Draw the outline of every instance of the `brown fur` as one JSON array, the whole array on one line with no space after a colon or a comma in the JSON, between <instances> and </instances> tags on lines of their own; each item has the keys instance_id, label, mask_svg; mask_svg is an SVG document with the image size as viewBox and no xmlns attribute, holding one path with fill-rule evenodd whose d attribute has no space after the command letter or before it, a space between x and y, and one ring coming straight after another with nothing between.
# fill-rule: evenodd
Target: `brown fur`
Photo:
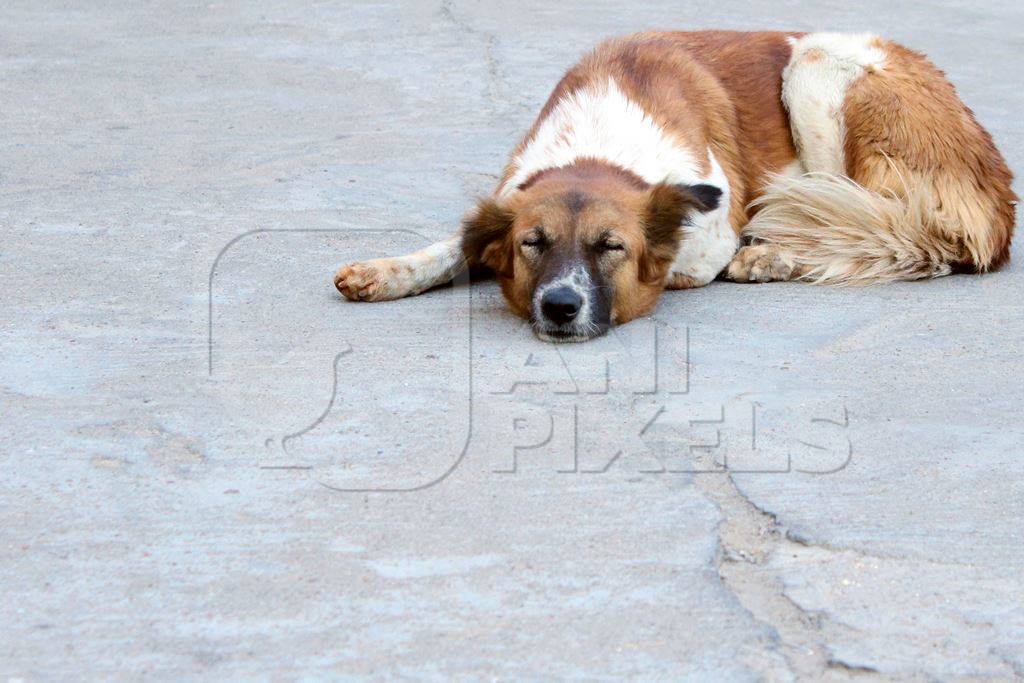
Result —
<instances>
[{"instance_id":1,"label":"brown fur","mask_svg":"<svg viewBox=\"0 0 1024 683\"><path fill-rule=\"evenodd\" d=\"M699 32L650 32L604 42L563 77L548 99L533 126L512 153L512 160L532 141L540 126L562 99L573 92L612 77L627 96L642 106L663 128L678 137L698 156L711 146L728 179L732 193L730 221L738 234L747 220L746 206L760 194L769 173L779 172L796 158L787 118L780 99L781 72L791 53L787 37L800 34L776 32L703 31ZM506 168L498 191L511 179L517 168L511 162ZM702 157L702 170L708 170L707 156Z\"/></svg>"},{"instance_id":2,"label":"brown fur","mask_svg":"<svg viewBox=\"0 0 1024 683\"><path fill-rule=\"evenodd\" d=\"M1012 176L988 134L958 97L942 72L921 55L891 42L877 41L886 56L884 67L868 69L847 91L844 102L846 178L832 175L812 175L799 180L779 179L757 203L763 210L747 227L748 236L773 244L777 257L796 266L782 278L797 277L807 281L832 284L860 284L935 277L958 271L984 272L1001 266L1009 257L1009 247L1015 223L1015 196L1010 187ZM747 247L730 266L730 277L742 280L759 280L764 269L755 275L753 265L763 247ZM809 53L808 58L827 59L827 55Z\"/></svg>"},{"instance_id":3,"label":"brown fur","mask_svg":"<svg viewBox=\"0 0 1024 683\"><path fill-rule=\"evenodd\" d=\"M501 207L492 199L485 200L465 219L463 249L468 262L485 264L494 270L513 312L529 318L533 290L546 269L557 268L560 262L581 253L594 259L601 273L614 285L615 296L612 306L612 319L622 323L650 311L660 294L682 235L679 227L690 212L709 209L704 200L684 187L669 185L650 186L612 166L592 161L539 174L521 191ZM623 245L623 252L595 253L592 245L610 238ZM542 234L546 258L540 258L537 249L522 246L525 238Z\"/></svg>"},{"instance_id":4,"label":"brown fur","mask_svg":"<svg viewBox=\"0 0 1024 683\"><path fill-rule=\"evenodd\" d=\"M464 221L460 251L452 240L399 259L409 276L391 259L352 264L339 271L334 282L349 299L377 300L415 294L450 278L462 253L469 265L484 264L495 270L513 311L530 316L531 296L544 268L554 268L552 257L541 258L523 246L524 235L540 226L551 243L561 249L585 249L610 230L624 249L591 257L615 289L614 318L620 322L651 311L661 290L704 285L683 273L669 273L684 215L701 209L699 198L677 188L650 187L630 171L591 159L579 159L570 166L539 171L516 188L506 187L517 174L516 160L560 102L570 94L614 80L617 87L695 158L704 173L710 169L709 149L721 166L730 187L729 224L757 242L741 249L728 268L728 276L743 281L801 278L822 282L866 282L934 276L956 269L988 271L1008 260L1016 205L1009 170L990 138L941 72L921 55L887 41L876 41L886 57L882 68L871 67L848 87L842 107L827 112L842 125L845 165L829 171L849 176L812 174L799 179L779 177L798 157L782 95L782 77L793 54L790 42L804 33L704 31L692 33L644 33L603 43L562 78L513 156L493 197L482 202ZM834 56L816 48L802 54L808 65Z\"/></svg>"},{"instance_id":5,"label":"brown fur","mask_svg":"<svg viewBox=\"0 0 1024 683\"><path fill-rule=\"evenodd\" d=\"M887 56L885 69L868 73L851 87L843 107L848 129L846 144L847 174L869 190L902 197L919 186L931 190L936 223L947 226L942 237L958 251L958 262L981 272L1000 267L1007 259L1015 221L1014 203L1017 199L1010 187L1012 176L988 133L978 123L972 111L960 101L951 83L926 57L894 43L881 42Z\"/></svg>"},{"instance_id":6,"label":"brown fur","mask_svg":"<svg viewBox=\"0 0 1024 683\"><path fill-rule=\"evenodd\" d=\"M778 172L795 160L795 153L780 95L781 71L789 56L788 34L774 32L750 33L710 31L695 33L647 33L605 42L567 73L554 90L528 134L513 152L496 195L516 174L515 158L531 141L558 103L571 93L612 78L631 100L638 103L661 127L695 153L704 173L711 168L705 152L710 146L723 169L731 189L730 223L738 234L747 220L747 204L758 196L770 173ZM665 281L680 238L679 223L685 211L702 210L692 196L683 197L678 205L659 203L655 195L653 205L668 207L665 215L652 214L651 203L637 205L634 196L643 183L625 170L584 159L568 168L543 170L520 185L510 204L523 208L539 201L535 188L554 177L577 192L608 198L620 207L641 206L648 220L675 234L672 241L652 230L652 242L644 248L645 257L616 273L616 319L621 322L651 311L662 289L695 286L684 277ZM501 284L514 311L525 314L535 280L520 267L521 282ZM472 221L466 224L467 258L474 264L483 254ZM636 227L641 223L633 215L619 223ZM514 254L513 241L501 247Z\"/></svg>"},{"instance_id":7,"label":"brown fur","mask_svg":"<svg viewBox=\"0 0 1024 683\"><path fill-rule=\"evenodd\" d=\"M712 73L729 96L729 102L735 113L734 129L727 132L736 140L739 157L735 162L737 173L742 179L742 202L745 206L758 196L770 174L778 172L796 159L788 118L780 97L782 72L792 52L786 38L802 35L797 33L764 32L748 33L729 31L703 31L690 33L681 32L668 35L685 46L694 59Z\"/></svg>"}]
</instances>

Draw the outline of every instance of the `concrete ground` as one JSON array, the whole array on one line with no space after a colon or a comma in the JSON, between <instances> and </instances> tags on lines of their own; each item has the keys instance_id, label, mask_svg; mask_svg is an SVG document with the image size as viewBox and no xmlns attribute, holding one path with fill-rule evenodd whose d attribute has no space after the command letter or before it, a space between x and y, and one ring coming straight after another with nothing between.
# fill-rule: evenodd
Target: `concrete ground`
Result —
<instances>
[{"instance_id":1,"label":"concrete ground","mask_svg":"<svg viewBox=\"0 0 1024 683\"><path fill-rule=\"evenodd\" d=\"M601 37L654 27L875 30L928 52L951 77L1016 169L1024 168L1021 5L1015 2L686 2L479 1L76 3L5 0L0 7L0 381L0 592L1 679L585 678L1006 680L1024 676L1024 494L1022 452L1024 253L1001 273L857 290L724 284L665 295L655 314L590 345L543 345L506 311L494 283L455 287L380 306L341 302L329 280L342 261L402 251L448 234L474 197L489 190L506 155L564 69Z\"/></svg>"}]
</instances>

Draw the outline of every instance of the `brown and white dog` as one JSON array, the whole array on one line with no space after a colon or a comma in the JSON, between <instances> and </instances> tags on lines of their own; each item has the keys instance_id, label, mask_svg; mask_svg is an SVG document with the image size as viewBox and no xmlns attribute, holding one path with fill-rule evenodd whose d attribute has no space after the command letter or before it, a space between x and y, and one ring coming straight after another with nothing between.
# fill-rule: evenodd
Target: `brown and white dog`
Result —
<instances>
[{"instance_id":1,"label":"brown and white dog","mask_svg":"<svg viewBox=\"0 0 1024 683\"><path fill-rule=\"evenodd\" d=\"M739 283L797 279L817 283L858 284L937 277L956 271L986 272L1008 260L1016 207L1010 172L992 141L940 71L922 55L872 35L705 31L690 33L645 33L604 43L564 76L512 157L495 192L468 215L456 236L410 255L349 264L336 273L335 285L349 300L378 301L413 295L448 281L467 266L484 265L493 270L513 311L530 320L541 339L577 342L601 334L611 326L651 312L662 290L703 287L721 274Z\"/></svg>"}]
</instances>

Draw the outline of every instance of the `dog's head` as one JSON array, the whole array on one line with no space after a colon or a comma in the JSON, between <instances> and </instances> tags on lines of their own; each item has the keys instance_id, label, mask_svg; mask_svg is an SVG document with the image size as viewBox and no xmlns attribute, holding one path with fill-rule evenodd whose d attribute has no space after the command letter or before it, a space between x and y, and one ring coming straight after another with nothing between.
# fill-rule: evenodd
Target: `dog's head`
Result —
<instances>
[{"instance_id":1,"label":"dog's head","mask_svg":"<svg viewBox=\"0 0 1024 683\"><path fill-rule=\"evenodd\" d=\"M464 221L463 248L469 264L482 264L494 270L513 312L530 320L539 338L557 342L582 341L604 334L612 324L622 323L650 312L656 303L682 238L682 225L692 213L715 209L722 191L710 185L648 185L635 178L612 172L570 167L546 173L507 199L485 199Z\"/></svg>"}]
</instances>

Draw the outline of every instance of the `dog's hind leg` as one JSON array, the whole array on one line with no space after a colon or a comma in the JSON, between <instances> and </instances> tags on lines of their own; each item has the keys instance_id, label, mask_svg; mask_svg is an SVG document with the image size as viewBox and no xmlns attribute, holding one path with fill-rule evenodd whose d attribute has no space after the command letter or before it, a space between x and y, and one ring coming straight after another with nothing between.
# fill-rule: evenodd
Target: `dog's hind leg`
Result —
<instances>
[{"instance_id":1,"label":"dog's hind leg","mask_svg":"<svg viewBox=\"0 0 1024 683\"><path fill-rule=\"evenodd\" d=\"M755 212L743 233L753 243L739 252L727 272L729 277L743 282L785 279L852 285L938 277L961 271L986 272L1007 261L1015 220L1016 197L1011 188L1012 175L991 138L961 101L943 73L921 55L893 43L867 35L808 34L793 41L793 55L783 74L782 99L789 113L795 146L808 175L798 178L777 176L754 203Z\"/></svg>"},{"instance_id":2,"label":"dog's hind leg","mask_svg":"<svg viewBox=\"0 0 1024 683\"><path fill-rule=\"evenodd\" d=\"M376 301L391 300L415 295L434 287L449 282L467 267L461 247L461 232L447 239L405 256L384 258L352 263L344 266L334 275L334 283L341 294L352 301Z\"/></svg>"}]
</instances>

